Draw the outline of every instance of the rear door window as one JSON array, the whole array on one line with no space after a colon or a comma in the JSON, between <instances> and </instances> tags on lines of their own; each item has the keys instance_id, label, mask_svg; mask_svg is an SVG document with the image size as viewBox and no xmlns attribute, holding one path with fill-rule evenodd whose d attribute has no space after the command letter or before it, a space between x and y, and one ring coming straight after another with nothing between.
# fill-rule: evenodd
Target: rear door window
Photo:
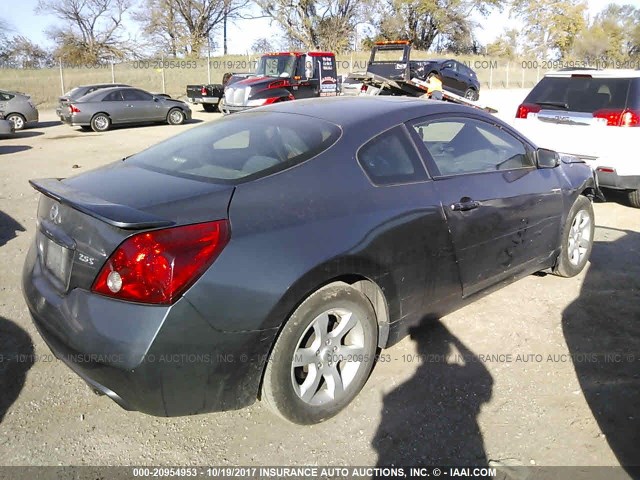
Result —
<instances>
[{"instance_id":1,"label":"rear door window","mask_svg":"<svg viewBox=\"0 0 640 480\"><path fill-rule=\"evenodd\" d=\"M122 101L123 99L121 91L117 91L111 92L104 97L102 101Z\"/></svg>"},{"instance_id":2,"label":"rear door window","mask_svg":"<svg viewBox=\"0 0 640 480\"><path fill-rule=\"evenodd\" d=\"M526 99L525 103L539 104L543 109L553 109L587 113L592 113L601 109L626 109L631 82L629 78L593 78L587 74L583 76L561 77L544 77Z\"/></svg>"}]
</instances>

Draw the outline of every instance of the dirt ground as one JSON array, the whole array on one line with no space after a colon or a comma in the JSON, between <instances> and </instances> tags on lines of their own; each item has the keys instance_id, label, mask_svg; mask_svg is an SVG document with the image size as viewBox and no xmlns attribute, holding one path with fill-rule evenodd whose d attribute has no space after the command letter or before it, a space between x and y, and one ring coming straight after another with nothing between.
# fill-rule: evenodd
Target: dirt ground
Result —
<instances>
[{"instance_id":1,"label":"dirt ground","mask_svg":"<svg viewBox=\"0 0 640 480\"><path fill-rule=\"evenodd\" d=\"M596 206L596 239L590 266L577 278L563 279L548 275L530 276L435 322L416 329L411 336L387 351L389 361L378 364L359 397L337 417L317 426L299 427L282 422L259 403L244 410L182 418L158 418L123 410L107 398L95 396L83 382L59 361L52 361L48 350L31 323L21 294L20 279L23 260L34 233L37 195L26 182L31 178L67 177L131 154L168 136L196 125L143 127L115 130L103 134L87 133L56 123L54 112L41 112L42 125L0 142L0 464L5 465L403 465L412 464L601 465L640 464L640 213L618 200ZM211 120L219 115L195 111L197 120Z\"/></svg>"}]
</instances>

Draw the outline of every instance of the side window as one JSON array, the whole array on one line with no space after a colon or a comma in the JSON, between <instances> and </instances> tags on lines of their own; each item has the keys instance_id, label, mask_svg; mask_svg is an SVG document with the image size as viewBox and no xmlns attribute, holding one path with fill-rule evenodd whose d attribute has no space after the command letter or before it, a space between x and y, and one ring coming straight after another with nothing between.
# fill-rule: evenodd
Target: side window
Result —
<instances>
[{"instance_id":1,"label":"side window","mask_svg":"<svg viewBox=\"0 0 640 480\"><path fill-rule=\"evenodd\" d=\"M455 62L449 61L450 62L446 62L443 66L444 69L448 69L454 71L454 72L457 71L456 64Z\"/></svg>"},{"instance_id":2,"label":"side window","mask_svg":"<svg viewBox=\"0 0 640 480\"><path fill-rule=\"evenodd\" d=\"M0 92L0 100L4 101L8 101L12 99L15 95L3 92Z\"/></svg>"},{"instance_id":3,"label":"side window","mask_svg":"<svg viewBox=\"0 0 640 480\"><path fill-rule=\"evenodd\" d=\"M498 171L534 167L535 163L532 156L528 153L524 144L512 135L493 125L482 121L468 118L452 118L414 124L413 126L433 159L441 176Z\"/></svg>"},{"instance_id":4,"label":"side window","mask_svg":"<svg viewBox=\"0 0 640 480\"><path fill-rule=\"evenodd\" d=\"M151 101L153 98L153 96L145 92L138 90L129 89L121 91L125 101Z\"/></svg>"},{"instance_id":5,"label":"side window","mask_svg":"<svg viewBox=\"0 0 640 480\"><path fill-rule=\"evenodd\" d=\"M120 91L114 91L105 96L102 101L122 101L122 95Z\"/></svg>"},{"instance_id":6,"label":"side window","mask_svg":"<svg viewBox=\"0 0 640 480\"><path fill-rule=\"evenodd\" d=\"M416 152L402 126L398 126L375 137L359 149L357 156L359 163L373 183L377 185L386 185L427 180L426 172Z\"/></svg>"}]
</instances>

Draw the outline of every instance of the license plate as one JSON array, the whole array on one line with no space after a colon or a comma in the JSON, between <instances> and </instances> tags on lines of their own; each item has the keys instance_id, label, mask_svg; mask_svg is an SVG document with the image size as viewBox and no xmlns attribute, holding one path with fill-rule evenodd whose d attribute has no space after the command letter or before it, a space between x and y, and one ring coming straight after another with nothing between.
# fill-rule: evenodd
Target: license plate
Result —
<instances>
[{"instance_id":1,"label":"license plate","mask_svg":"<svg viewBox=\"0 0 640 480\"><path fill-rule=\"evenodd\" d=\"M71 262L71 250L57 243L43 235L42 242L42 248L41 250L46 270L66 288L68 281Z\"/></svg>"}]
</instances>

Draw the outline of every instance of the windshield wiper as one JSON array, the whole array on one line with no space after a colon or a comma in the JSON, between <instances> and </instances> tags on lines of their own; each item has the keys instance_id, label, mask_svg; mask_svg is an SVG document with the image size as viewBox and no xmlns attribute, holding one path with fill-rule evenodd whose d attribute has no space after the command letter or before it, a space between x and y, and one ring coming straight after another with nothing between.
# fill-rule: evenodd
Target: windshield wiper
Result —
<instances>
[{"instance_id":1,"label":"windshield wiper","mask_svg":"<svg viewBox=\"0 0 640 480\"><path fill-rule=\"evenodd\" d=\"M567 103L559 102L534 102L538 105L545 106L551 106L561 108L562 108L568 111L569 107Z\"/></svg>"}]
</instances>

